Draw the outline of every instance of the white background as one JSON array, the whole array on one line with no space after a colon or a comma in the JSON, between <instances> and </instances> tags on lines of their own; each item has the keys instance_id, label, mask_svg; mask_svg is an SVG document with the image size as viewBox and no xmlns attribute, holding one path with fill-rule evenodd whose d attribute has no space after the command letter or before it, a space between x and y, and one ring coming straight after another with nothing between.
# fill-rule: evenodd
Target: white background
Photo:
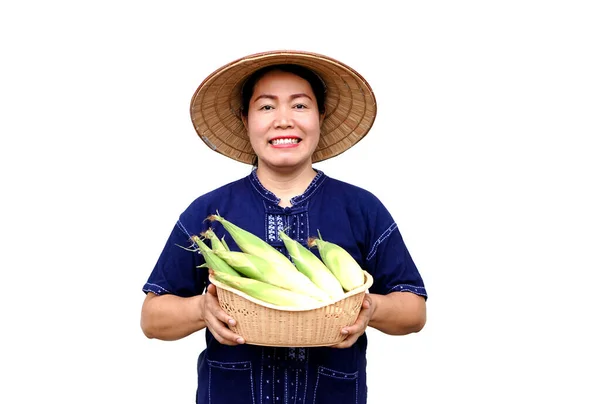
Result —
<instances>
[{"instance_id":1,"label":"white background","mask_svg":"<svg viewBox=\"0 0 600 404\"><path fill-rule=\"evenodd\" d=\"M378 100L378 117L369 135L354 148L335 159L317 165L329 175L374 191L391 211L424 278L429 292L427 325L421 333L397 338L369 330L368 380L371 403L420 402L501 403L558 402L598 403L599 347L597 285L599 262L598 136L600 132L600 15L592 1L463 1L369 2L335 1L273 2L123 1L39 1L3 2L0 8L1 259L1 401L9 403L57 402L66 403L193 403L196 386L196 356L203 347L204 332L171 343L145 339L139 326L142 288L177 217L196 196L249 173L249 168L210 151L196 135L189 117L189 101L198 84L213 70L246 54L275 49L298 49L327 54L355 68L370 82Z\"/></svg>"}]
</instances>

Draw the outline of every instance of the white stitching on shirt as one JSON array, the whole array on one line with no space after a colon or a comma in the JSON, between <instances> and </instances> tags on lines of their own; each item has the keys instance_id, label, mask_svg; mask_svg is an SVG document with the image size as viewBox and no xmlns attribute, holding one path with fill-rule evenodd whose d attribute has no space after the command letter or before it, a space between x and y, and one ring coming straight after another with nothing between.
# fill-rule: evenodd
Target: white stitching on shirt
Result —
<instances>
[{"instance_id":1,"label":"white stitching on shirt","mask_svg":"<svg viewBox=\"0 0 600 404\"><path fill-rule=\"evenodd\" d=\"M260 370L261 368L260 375L260 380L259 384L260 392L259 391L260 401L262 404L263 400L263 380L264 374L263 376L264 368L264 352L265 348L263 346L261 349L261 363Z\"/></svg>"},{"instance_id":2,"label":"white stitching on shirt","mask_svg":"<svg viewBox=\"0 0 600 404\"><path fill-rule=\"evenodd\" d=\"M292 198L290 202L295 205L298 201L302 201L309 198L323 183L324 182L319 182L313 190L309 189L314 186L317 181L323 176L323 172L319 170L318 170L317 174L313 179L303 194ZM306 194L307 190L310 193Z\"/></svg>"},{"instance_id":3,"label":"white stitching on shirt","mask_svg":"<svg viewBox=\"0 0 600 404\"><path fill-rule=\"evenodd\" d=\"M397 288L403 289L400 291L407 291L423 296L427 296L425 287L417 286L406 284L398 284L389 289L388 292L389 293L396 291L398 291Z\"/></svg>"},{"instance_id":4,"label":"white stitching on shirt","mask_svg":"<svg viewBox=\"0 0 600 404\"><path fill-rule=\"evenodd\" d=\"M308 363L309 357L308 359L309 353L311 351L306 351L306 357L305 355L306 361L306 362L304 366L304 370L305 378L303 402L306 403L306 397L308 386L308 374L309 372L307 371L308 367Z\"/></svg>"},{"instance_id":5,"label":"white stitching on shirt","mask_svg":"<svg viewBox=\"0 0 600 404\"><path fill-rule=\"evenodd\" d=\"M185 227L181 222L179 219L176 224L177 226L178 227L187 235L189 239L191 239L191 235L190 234Z\"/></svg>"},{"instance_id":6,"label":"white stitching on shirt","mask_svg":"<svg viewBox=\"0 0 600 404\"><path fill-rule=\"evenodd\" d=\"M284 401L283 399L284 404L286 404L289 402L288 397L288 370L287 367L284 371Z\"/></svg>"},{"instance_id":7,"label":"white stitching on shirt","mask_svg":"<svg viewBox=\"0 0 600 404\"><path fill-rule=\"evenodd\" d=\"M255 401L254 387L253 375L252 362L251 360L249 364L250 370L250 384L252 396L252 402L253 404L257 401Z\"/></svg>"},{"instance_id":8,"label":"white stitching on shirt","mask_svg":"<svg viewBox=\"0 0 600 404\"><path fill-rule=\"evenodd\" d=\"M265 192L266 193L273 196L273 199L268 199L274 202L279 203L280 199L273 193L265 188L260 181L257 176L255 172L257 170L254 170L251 175L255 181L252 180L250 182L255 189L258 193L264 195ZM259 185L262 190L264 190L264 194L261 190L259 190L256 185L255 182Z\"/></svg>"},{"instance_id":9,"label":"white stitching on shirt","mask_svg":"<svg viewBox=\"0 0 600 404\"><path fill-rule=\"evenodd\" d=\"M307 201L306 204L306 215L305 228L306 234L305 232L306 241L308 244L308 239L310 236L310 224L308 212L309 212L309 201ZM296 236L299 237L299 236L300 235Z\"/></svg>"},{"instance_id":10,"label":"white stitching on shirt","mask_svg":"<svg viewBox=\"0 0 600 404\"><path fill-rule=\"evenodd\" d=\"M393 231L397 228L397 224L395 222L389 226L375 242L368 255L367 256L367 261L371 259L375 254L378 246L381 243L388 237L390 236Z\"/></svg>"},{"instance_id":11,"label":"white stitching on shirt","mask_svg":"<svg viewBox=\"0 0 600 404\"><path fill-rule=\"evenodd\" d=\"M147 283L147 285L155 286L156 287L162 290L160 291L166 293L171 293L170 291L159 285L151 283ZM156 291L152 291L154 290L144 288L143 291L146 292L152 292L154 293Z\"/></svg>"}]
</instances>

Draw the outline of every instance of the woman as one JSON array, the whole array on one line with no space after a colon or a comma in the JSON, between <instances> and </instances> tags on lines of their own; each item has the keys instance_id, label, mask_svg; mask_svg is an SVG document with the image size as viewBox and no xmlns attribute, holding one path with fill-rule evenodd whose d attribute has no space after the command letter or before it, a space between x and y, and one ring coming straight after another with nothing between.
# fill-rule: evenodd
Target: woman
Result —
<instances>
[{"instance_id":1,"label":"woman","mask_svg":"<svg viewBox=\"0 0 600 404\"><path fill-rule=\"evenodd\" d=\"M328 403L341 402L366 403L366 327L371 326L394 336L421 331L426 319L425 301L427 296L422 279L389 212L374 195L365 190L331 178L312 167L313 163L338 155L356 143L369 131L376 114L375 97L365 80L351 68L326 56L303 52L266 52L245 57L217 70L202 83L193 97L191 108L192 120L199 135L210 148L238 161L255 165L248 176L200 196L180 216L143 290L147 294L142 309L141 325L146 337L174 341L206 328L206 349L199 355L197 403ZM190 244L190 237L211 228L235 250L235 243L223 228L204 220L216 211L228 220L262 238L281 251L286 251L277 231L282 229L303 244L319 230L323 238L343 246L374 279L355 324L340 330L346 339L334 347L296 348L279 348L250 345L226 326L236 322L219 307L214 285L209 284L206 269L197 268L203 263L202 255L180 248Z\"/></svg>"}]
</instances>

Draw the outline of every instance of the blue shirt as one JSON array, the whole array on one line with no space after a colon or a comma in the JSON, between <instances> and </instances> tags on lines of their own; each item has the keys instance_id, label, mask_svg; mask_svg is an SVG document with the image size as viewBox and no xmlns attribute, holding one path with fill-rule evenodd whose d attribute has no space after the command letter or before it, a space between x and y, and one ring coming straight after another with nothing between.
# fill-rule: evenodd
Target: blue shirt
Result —
<instances>
[{"instance_id":1,"label":"blue shirt","mask_svg":"<svg viewBox=\"0 0 600 404\"><path fill-rule=\"evenodd\" d=\"M344 247L374 279L370 293L385 294L396 291L406 291L427 297L423 281L405 245L395 222L386 208L372 193L350 184L328 177L320 170L303 194L292 198L290 207L280 207L278 198L262 186L254 169L248 176L199 197L181 214L143 290L159 295L170 294L187 297L203 293L208 283L208 275L205 268L197 268L204 262L201 254L188 251L179 246L191 246L190 238L212 227L219 238L224 237L231 250L240 250L219 222L204 221L208 216L217 212L227 220L265 240L280 251L286 253L283 241L277 235L281 229L306 246L308 238L316 236L318 230L324 239ZM232 347L220 344L206 328L206 349L200 353L198 363L198 383L196 404L246 404L289 403L299 404L366 403L367 394L366 375L366 359L367 337L364 333L352 347L344 349L326 347L296 348L267 347L244 344Z\"/></svg>"}]
</instances>

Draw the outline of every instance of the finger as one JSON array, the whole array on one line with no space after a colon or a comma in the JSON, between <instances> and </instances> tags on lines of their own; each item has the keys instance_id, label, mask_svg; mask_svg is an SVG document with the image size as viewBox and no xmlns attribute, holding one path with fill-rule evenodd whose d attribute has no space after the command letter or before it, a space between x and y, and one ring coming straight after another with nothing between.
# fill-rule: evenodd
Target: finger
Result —
<instances>
[{"instance_id":1,"label":"finger","mask_svg":"<svg viewBox=\"0 0 600 404\"><path fill-rule=\"evenodd\" d=\"M217 295L216 288L213 284L209 284L207 287L207 293L208 293L216 297Z\"/></svg>"},{"instance_id":2,"label":"finger","mask_svg":"<svg viewBox=\"0 0 600 404\"><path fill-rule=\"evenodd\" d=\"M207 304L208 312L207 316L211 315L213 317L217 319L218 321L234 326L236 325L236 321L226 312L222 309L218 302L218 300L214 297L207 297Z\"/></svg>"},{"instance_id":3,"label":"finger","mask_svg":"<svg viewBox=\"0 0 600 404\"><path fill-rule=\"evenodd\" d=\"M241 336L235 333L229 328L227 327L225 322L220 319L212 313L209 314L205 320L208 328L216 339L222 344L231 345L243 344L245 341Z\"/></svg>"},{"instance_id":4,"label":"finger","mask_svg":"<svg viewBox=\"0 0 600 404\"><path fill-rule=\"evenodd\" d=\"M215 330L211 327L207 327L216 340L220 343L224 345L232 346L239 345L245 343L244 339L240 336L232 332L226 328L219 328L219 330Z\"/></svg>"},{"instance_id":5,"label":"finger","mask_svg":"<svg viewBox=\"0 0 600 404\"><path fill-rule=\"evenodd\" d=\"M356 334L361 332L363 329L361 325L359 325L355 324L355 325L344 327L341 331L342 334L347 336L349 337Z\"/></svg>"},{"instance_id":6,"label":"finger","mask_svg":"<svg viewBox=\"0 0 600 404\"><path fill-rule=\"evenodd\" d=\"M359 333L361 334L367 329L369 315L367 310L361 310L357 319L353 325L344 327L342 328L341 333L345 335L351 335Z\"/></svg>"},{"instance_id":7,"label":"finger","mask_svg":"<svg viewBox=\"0 0 600 404\"><path fill-rule=\"evenodd\" d=\"M230 330L226 325L236 326L236 321L230 315L221 308L217 297L216 288L213 284L209 284L206 289L205 308L204 320L208 329L218 342L225 345L236 345L245 343L245 340L239 335Z\"/></svg>"},{"instance_id":8,"label":"finger","mask_svg":"<svg viewBox=\"0 0 600 404\"><path fill-rule=\"evenodd\" d=\"M343 349L351 347L357 340L358 339L358 335L352 335L350 336L339 343L330 347L338 349Z\"/></svg>"},{"instance_id":9,"label":"finger","mask_svg":"<svg viewBox=\"0 0 600 404\"><path fill-rule=\"evenodd\" d=\"M221 324L222 325L216 325L216 327L212 326L208 327L210 331L213 335L221 344L233 346L246 343L245 341L240 335L236 334Z\"/></svg>"},{"instance_id":10,"label":"finger","mask_svg":"<svg viewBox=\"0 0 600 404\"><path fill-rule=\"evenodd\" d=\"M217 304L216 308L215 306L211 306L210 309L212 316L222 323L228 324L229 325L234 326L236 325L236 321L226 312L219 306Z\"/></svg>"}]
</instances>

